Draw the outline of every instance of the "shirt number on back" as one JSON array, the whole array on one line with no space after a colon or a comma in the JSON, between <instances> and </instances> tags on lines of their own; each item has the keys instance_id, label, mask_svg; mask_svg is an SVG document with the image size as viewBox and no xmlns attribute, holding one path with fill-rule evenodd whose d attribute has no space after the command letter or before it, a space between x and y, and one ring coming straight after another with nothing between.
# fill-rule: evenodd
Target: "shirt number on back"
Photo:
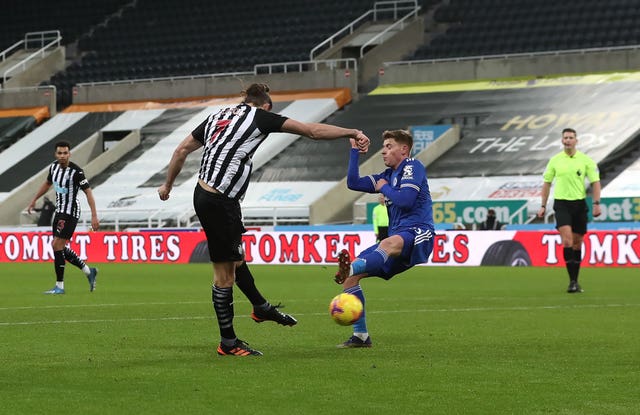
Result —
<instances>
[{"instance_id":1,"label":"shirt number on back","mask_svg":"<svg viewBox=\"0 0 640 415\"><path fill-rule=\"evenodd\" d=\"M219 135L231 122L231 120L220 120L218 121L217 121L213 132L209 140L209 142L213 142Z\"/></svg>"}]
</instances>

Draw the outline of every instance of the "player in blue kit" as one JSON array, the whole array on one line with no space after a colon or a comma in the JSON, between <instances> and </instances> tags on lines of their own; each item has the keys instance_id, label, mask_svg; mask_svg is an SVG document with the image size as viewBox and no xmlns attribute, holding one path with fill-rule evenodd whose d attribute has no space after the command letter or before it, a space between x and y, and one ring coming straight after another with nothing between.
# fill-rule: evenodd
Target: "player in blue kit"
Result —
<instances>
[{"instance_id":1,"label":"player in blue kit","mask_svg":"<svg viewBox=\"0 0 640 415\"><path fill-rule=\"evenodd\" d=\"M355 140L351 139L351 151L347 179L348 189L371 193L383 193L388 208L389 220L389 236L381 241L361 252L352 263L348 250L342 250L338 255L339 269L335 277L336 282L343 285L344 292L356 295L365 305L365 297L359 282L363 278L374 276L387 280L417 264L426 262L433 249L434 229L432 203L425 167L421 162L410 157L413 139L409 132L404 130L393 130L382 133L383 143L382 155L384 163L388 168L381 173L360 177L359 173L358 156L359 152ZM362 315L353 325L354 331L352 336L338 347L342 348L371 347L372 343L367 328L364 310Z\"/></svg>"}]
</instances>

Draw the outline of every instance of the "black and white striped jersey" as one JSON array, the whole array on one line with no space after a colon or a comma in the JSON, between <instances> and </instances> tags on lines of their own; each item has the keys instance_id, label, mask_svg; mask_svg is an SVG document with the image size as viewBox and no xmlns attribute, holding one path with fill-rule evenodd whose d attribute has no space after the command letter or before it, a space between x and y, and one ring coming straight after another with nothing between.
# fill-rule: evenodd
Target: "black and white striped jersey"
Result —
<instances>
[{"instance_id":1,"label":"black and white striped jersey","mask_svg":"<svg viewBox=\"0 0 640 415\"><path fill-rule=\"evenodd\" d=\"M191 133L194 138L203 144L204 148L198 177L209 185L228 197L241 201L247 189L252 169L252 157L258 147L267 137L270 132L279 132L287 118L243 103L236 106L225 108L211 115Z\"/></svg>"},{"instance_id":2,"label":"black and white striped jersey","mask_svg":"<svg viewBox=\"0 0 640 415\"><path fill-rule=\"evenodd\" d=\"M80 207L77 198L79 190L89 188L90 184L86 178L83 170L73 162L69 162L66 168L62 167L56 160L50 166L47 181L54 186L56 194L56 213L64 213L79 219L80 213Z\"/></svg>"}]
</instances>

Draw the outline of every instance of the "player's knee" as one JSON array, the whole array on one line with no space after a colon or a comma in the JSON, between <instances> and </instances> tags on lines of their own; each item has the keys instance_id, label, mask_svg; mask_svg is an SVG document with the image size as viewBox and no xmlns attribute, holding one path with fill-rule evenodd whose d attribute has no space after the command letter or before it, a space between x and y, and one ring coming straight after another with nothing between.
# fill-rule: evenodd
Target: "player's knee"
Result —
<instances>
[{"instance_id":1,"label":"player's knee","mask_svg":"<svg viewBox=\"0 0 640 415\"><path fill-rule=\"evenodd\" d=\"M66 240L58 238L54 238L52 242L51 243L52 249L55 251L63 250L66 244Z\"/></svg>"},{"instance_id":2,"label":"player's knee","mask_svg":"<svg viewBox=\"0 0 640 415\"><path fill-rule=\"evenodd\" d=\"M392 257L397 256L401 254L404 243L403 239L399 235L395 235L390 237L383 240L379 245L380 248L385 251L388 255Z\"/></svg>"}]
</instances>

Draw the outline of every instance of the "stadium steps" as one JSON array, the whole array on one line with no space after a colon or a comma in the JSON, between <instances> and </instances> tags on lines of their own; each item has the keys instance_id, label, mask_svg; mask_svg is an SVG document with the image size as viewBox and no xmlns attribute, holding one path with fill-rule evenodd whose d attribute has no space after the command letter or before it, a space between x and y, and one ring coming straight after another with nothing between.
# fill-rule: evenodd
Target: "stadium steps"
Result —
<instances>
[{"instance_id":1,"label":"stadium steps","mask_svg":"<svg viewBox=\"0 0 640 415\"><path fill-rule=\"evenodd\" d=\"M21 184L25 182L37 173L48 166L51 162L55 160L53 145L58 141L68 141L71 145L73 155L73 148L89 137L108 123L119 116L120 112L112 112L110 113L91 113L87 114L55 136L49 136L47 140L36 148L31 149L31 152L17 161L12 167L0 174L0 192L9 192L16 188ZM2 153L7 153L7 156L11 156L11 147ZM47 129L47 122L39 128Z\"/></svg>"}]
</instances>

